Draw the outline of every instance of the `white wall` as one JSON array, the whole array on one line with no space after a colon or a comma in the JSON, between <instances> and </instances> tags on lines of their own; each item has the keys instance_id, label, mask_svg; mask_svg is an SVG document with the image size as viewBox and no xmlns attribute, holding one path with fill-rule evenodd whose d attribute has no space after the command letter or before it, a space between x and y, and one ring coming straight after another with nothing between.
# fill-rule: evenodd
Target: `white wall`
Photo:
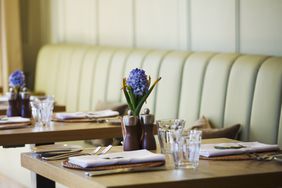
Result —
<instances>
[{"instance_id":1,"label":"white wall","mask_svg":"<svg viewBox=\"0 0 282 188\"><path fill-rule=\"evenodd\" d=\"M42 21L49 22L44 24L44 27L49 24L49 29L45 29L45 35L50 36L49 41L54 42L73 42L117 46L155 48L192 50L199 51L211 51L234 52L250 53L272 55L282 55L282 0L50 0L50 12L44 12L51 17Z\"/></svg>"}]
</instances>

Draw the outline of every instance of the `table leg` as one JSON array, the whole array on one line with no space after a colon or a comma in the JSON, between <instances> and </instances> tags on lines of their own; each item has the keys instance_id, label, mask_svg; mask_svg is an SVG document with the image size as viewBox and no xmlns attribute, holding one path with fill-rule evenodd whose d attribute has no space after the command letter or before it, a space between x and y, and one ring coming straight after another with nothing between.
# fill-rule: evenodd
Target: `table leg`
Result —
<instances>
[{"instance_id":1,"label":"table leg","mask_svg":"<svg viewBox=\"0 0 282 188\"><path fill-rule=\"evenodd\" d=\"M39 188L55 188L55 182L38 174L36 174L36 187Z\"/></svg>"},{"instance_id":2,"label":"table leg","mask_svg":"<svg viewBox=\"0 0 282 188\"><path fill-rule=\"evenodd\" d=\"M40 175L32 172L31 174L32 178L32 187L35 188L55 188L56 186L54 181ZM47 143L45 144L35 144L35 146L44 145L51 144L55 144L53 143Z\"/></svg>"}]
</instances>

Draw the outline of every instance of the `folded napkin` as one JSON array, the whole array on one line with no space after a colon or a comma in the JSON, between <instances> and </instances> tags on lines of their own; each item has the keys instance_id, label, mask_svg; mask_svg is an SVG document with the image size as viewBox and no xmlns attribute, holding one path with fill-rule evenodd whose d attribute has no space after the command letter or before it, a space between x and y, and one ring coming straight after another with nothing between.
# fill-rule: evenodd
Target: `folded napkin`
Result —
<instances>
[{"instance_id":1,"label":"folded napkin","mask_svg":"<svg viewBox=\"0 0 282 188\"><path fill-rule=\"evenodd\" d=\"M164 161L166 157L162 154L156 154L151 152L147 150L134 150L136 151L131 151L123 152L113 153L102 155L91 155L83 156L71 157L69 158L69 162L73 164L78 165L84 168L89 167L107 166L112 165L131 164L138 163L151 162L160 161Z\"/></svg>"},{"instance_id":2,"label":"folded napkin","mask_svg":"<svg viewBox=\"0 0 282 188\"><path fill-rule=\"evenodd\" d=\"M75 119L85 119L90 118L88 119L95 118L101 118L117 116L120 114L116 111L108 110L102 110L104 111L88 112L74 112L70 113L68 112L60 113L56 113L55 117L60 120Z\"/></svg>"},{"instance_id":3,"label":"folded napkin","mask_svg":"<svg viewBox=\"0 0 282 188\"><path fill-rule=\"evenodd\" d=\"M279 146L277 145L273 145L256 142L237 142L235 143L231 143L211 144L202 144L201 147L200 151L200 155L206 157L220 156L229 155L240 154L258 152L263 152L270 151L279 150Z\"/></svg>"},{"instance_id":4,"label":"folded napkin","mask_svg":"<svg viewBox=\"0 0 282 188\"><path fill-rule=\"evenodd\" d=\"M24 118L16 116L14 117L6 117L0 118L0 124L5 124L20 123L26 123L32 121L28 118Z\"/></svg>"},{"instance_id":5,"label":"folded napkin","mask_svg":"<svg viewBox=\"0 0 282 188\"><path fill-rule=\"evenodd\" d=\"M0 96L0 102L8 102L8 96L4 95L6 96Z\"/></svg>"}]
</instances>

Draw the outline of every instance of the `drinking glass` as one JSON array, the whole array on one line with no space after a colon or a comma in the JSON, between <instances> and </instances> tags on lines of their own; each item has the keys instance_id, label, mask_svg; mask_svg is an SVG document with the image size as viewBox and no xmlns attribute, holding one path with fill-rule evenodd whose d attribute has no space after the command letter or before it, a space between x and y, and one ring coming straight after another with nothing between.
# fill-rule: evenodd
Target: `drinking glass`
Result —
<instances>
[{"instance_id":1,"label":"drinking glass","mask_svg":"<svg viewBox=\"0 0 282 188\"><path fill-rule=\"evenodd\" d=\"M166 154L168 154L172 152L171 148L173 140L173 137L177 136L178 137L181 135L185 125L185 121L181 119L167 119L165 120L159 120L157 121L158 129L158 137L161 149L161 153Z\"/></svg>"},{"instance_id":2,"label":"drinking glass","mask_svg":"<svg viewBox=\"0 0 282 188\"><path fill-rule=\"evenodd\" d=\"M174 162L175 168L196 168L199 164L199 158L201 141L201 137L202 131L198 130L192 130L187 133L189 134L182 134L181 136L177 135L174 135L171 144L171 148Z\"/></svg>"},{"instance_id":3,"label":"drinking glass","mask_svg":"<svg viewBox=\"0 0 282 188\"><path fill-rule=\"evenodd\" d=\"M49 125L51 120L54 106L54 97L52 96L43 96L41 97L33 97L30 103L32 108L32 115L35 121L37 126L48 125Z\"/></svg>"}]
</instances>

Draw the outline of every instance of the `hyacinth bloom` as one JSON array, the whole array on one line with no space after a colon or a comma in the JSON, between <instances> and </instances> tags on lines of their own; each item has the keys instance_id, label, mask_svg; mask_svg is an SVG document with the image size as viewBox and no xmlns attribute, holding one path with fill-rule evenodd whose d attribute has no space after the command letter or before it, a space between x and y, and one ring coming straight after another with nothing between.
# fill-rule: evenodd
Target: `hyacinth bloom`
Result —
<instances>
[{"instance_id":1,"label":"hyacinth bloom","mask_svg":"<svg viewBox=\"0 0 282 188\"><path fill-rule=\"evenodd\" d=\"M9 77L9 86L12 87L16 88L20 88L25 86L25 76L23 72L19 70L15 70L17 71L12 72Z\"/></svg>"},{"instance_id":2,"label":"hyacinth bloom","mask_svg":"<svg viewBox=\"0 0 282 188\"><path fill-rule=\"evenodd\" d=\"M132 70L131 70L127 79L125 77L123 80L123 91L130 109L133 113L133 115L138 116L143 105L146 100L154 88L161 78L161 77L157 79L151 87L150 86L151 79L149 75L149 79L144 70L136 68Z\"/></svg>"}]
</instances>

